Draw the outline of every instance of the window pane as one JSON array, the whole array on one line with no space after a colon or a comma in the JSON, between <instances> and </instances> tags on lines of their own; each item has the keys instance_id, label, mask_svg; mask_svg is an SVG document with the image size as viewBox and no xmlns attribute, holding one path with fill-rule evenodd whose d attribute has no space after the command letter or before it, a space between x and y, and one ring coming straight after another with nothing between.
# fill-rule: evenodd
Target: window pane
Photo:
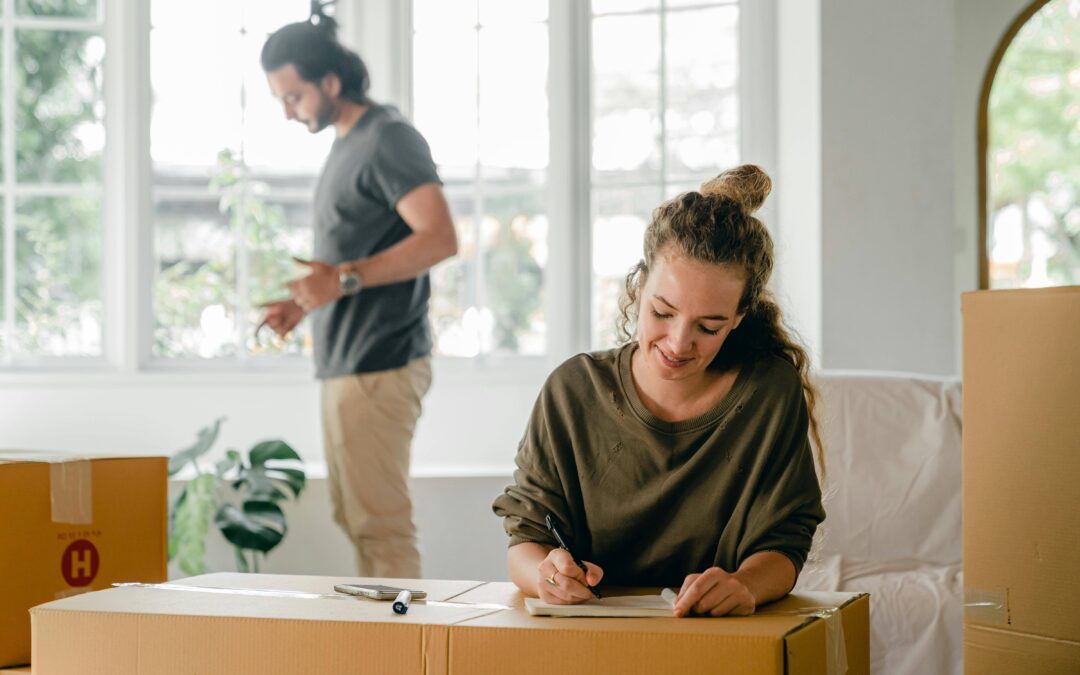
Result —
<instances>
[{"instance_id":1,"label":"window pane","mask_svg":"<svg viewBox=\"0 0 1080 675\"><path fill-rule=\"evenodd\" d=\"M599 14L615 12L632 12L644 10L656 10L659 6L659 0L592 0L592 10L595 14Z\"/></svg>"},{"instance_id":2,"label":"window pane","mask_svg":"<svg viewBox=\"0 0 1080 675\"><path fill-rule=\"evenodd\" d=\"M103 121L102 64L105 51L103 37L91 33L47 30L17 30L16 35L16 100L24 102L16 112L16 153L17 179L21 182L99 182L101 178L101 160L105 139Z\"/></svg>"},{"instance_id":3,"label":"window pane","mask_svg":"<svg viewBox=\"0 0 1080 675\"><path fill-rule=\"evenodd\" d=\"M592 158L595 182L645 181L658 182L661 163L659 103L659 15L601 17L593 21L594 121Z\"/></svg>"},{"instance_id":4,"label":"window pane","mask_svg":"<svg viewBox=\"0 0 1080 675\"><path fill-rule=\"evenodd\" d=\"M546 24L519 24L480 30L480 86L479 118L482 122L480 138L480 158L483 165L492 167L540 169L548 167L549 152L547 83L548 63L548 32Z\"/></svg>"},{"instance_id":5,"label":"window pane","mask_svg":"<svg viewBox=\"0 0 1080 675\"><path fill-rule=\"evenodd\" d=\"M481 228L484 257L485 306L491 309L491 334L482 336L490 351L523 354L543 354L545 350L546 330L543 276L547 258L547 219L544 214L545 202L543 193L490 195L485 200L485 215Z\"/></svg>"},{"instance_id":6,"label":"window pane","mask_svg":"<svg viewBox=\"0 0 1080 675\"><path fill-rule=\"evenodd\" d=\"M430 144L434 161L438 164L444 180L460 175L472 175L477 159L478 128L477 109L477 32L473 29L463 30L417 31L414 41L414 123Z\"/></svg>"},{"instance_id":7,"label":"window pane","mask_svg":"<svg viewBox=\"0 0 1080 675\"><path fill-rule=\"evenodd\" d=\"M73 18L96 18L98 10L98 0L17 0L15 5L17 14L21 16L43 16Z\"/></svg>"},{"instance_id":8,"label":"window pane","mask_svg":"<svg viewBox=\"0 0 1080 675\"><path fill-rule=\"evenodd\" d=\"M8 338L8 332L9 324L7 318L7 257L4 216L5 210L5 200L0 196L0 359L6 357L9 351Z\"/></svg>"},{"instance_id":9,"label":"window pane","mask_svg":"<svg viewBox=\"0 0 1080 675\"><path fill-rule=\"evenodd\" d=\"M515 0L511 3L504 0L479 0L479 23L484 26L507 23L538 22L546 21L548 17L548 0Z\"/></svg>"},{"instance_id":10,"label":"window pane","mask_svg":"<svg viewBox=\"0 0 1080 675\"><path fill-rule=\"evenodd\" d=\"M666 0L665 6L669 9L675 9L683 7L700 7L706 5L733 5L737 4L737 0L715 0L703 2L702 0Z\"/></svg>"},{"instance_id":11,"label":"window pane","mask_svg":"<svg viewBox=\"0 0 1080 675\"><path fill-rule=\"evenodd\" d=\"M1033 287L1080 284L1080 20L1080 7L1075 3L1053 0L1041 8L1022 28L1008 48L993 81L989 102L989 142L988 146L989 216L987 239L991 288Z\"/></svg>"},{"instance_id":12,"label":"window pane","mask_svg":"<svg viewBox=\"0 0 1080 675\"><path fill-rule=\"evenodd\" d=\"M462 29L475 29L478 20L477 13L477 0L414 0L413 15L413 23L416 31L453 31L458 32Z\"/></svg>"},{"instance_id":13,"label":"window pane","mask_svg":"<svg viewBox=\"0 0 1080 675\"><path fill-rule=\"evenodd\" d=\"M714 9L670 12L667 19L667 78L665 124L667 148L667 169L670 175L709 175L738 163L737 32L738 10L734 6Z\"/></svg>"},{"instance_id":14,"label":"window pane","mask_svg":"<svg viewBox=\"0 0 1080 675\"><path fill-rule=\"evenodd\" d=\"M102 280L101 255L103 244L101 222L101 203L98 198L34 197L16 199L16 275L15 340L12 350L15 354L54 356L97 356L101 354L102 334Z\"/></svg>"},{"instance_id":15,"label":"window pane","mask_svg":"<svg viewBox=\"0 0 1080 675\"><path fill-rule=\"evenodd\" d=\"M281 103L272 97L259 58L267 35L285 24L308 19L311 4L304 0L155 0L152 7L151 76L155 102L150 126L155 196L155 251L159 275L155 288L155 332L153 352L158 357L231 358L246 354L260 356L311 353L311 338L305 322L284 342L265 329L256 337L254 332L262 317L261 303L287 297L283 283L304 273L290 261L293 255L309 258L312 250L311 203L315 179L333 142L332 129L313 137L303 125L286 120ZM191 35L199 35L206 48L191 50ZM219 194L221 202L201 196Z\"/></svg>"},{"instance_id":16,"label":"window pane","mask_svg":"<svg viewBox=\"0 0 1080 675\"><path fill-rule=\"evenodd\" d=\"M206 16L192 12L180 20L154 28L151 35L151 81L154 103L151 120L151 153L155 174L183 172L208 178L219 152L226 149L238 151L241 140L241 94L243 50L239 24L225 21L209 21ZM200 49L192 49L192 37L200 34ZM154 5L170 4L158 1Z\"/></svg>"},{"instance_id":17,"label":"window pane","mask_svg":"<svg viewBox=\"0 0 1080 675\"><path fill-rule=\"evenodd\" d=\"M154 288L154 314L156 321L153 350L156 356L210 358L237 354L235 251L235 243L229 221L230 213L224 213L215 200L191 201L161 199L155 205L155 261L157 273Z\"/></svg>"},{"instance_id":18,"label":"window pane","mask_svg":"<svg viewBox=\"0 0 1080 675\"><path fill-rule=\"evenodd\" d=\"M262 319L263 311L258 305L290 297L285 284L289 281L306 275L306 271L292 261L293 257L310 260L313 249L313 234L310 203L304 202L285 203L268 200L267 195L269 188L264 184L256 184L246 202L245 221L247 227L246 246L248 257L248 289L250 304L247 322L250 329L245 337L247 348L255 354L298 353L311 354L312 347L309 321L304 321L284 340L277 339L267 327L261 330L257 341L254 330Z\"/></svg>"},{"instance_id":19,"label":"window pane","mask_svg":"<svg viewBox=\"0 0 1080 675\"><path fill-rule=\"evenodd\" d=\"M474 216L475 200L466 185L465 189L447 189L446 194L454 220L459 242L458 255L436 266L431 272L432 293L430 315L435 341L435 353L445 355L467 357L477 356L481 349L481 310L476 303L478 275L477 262L477 234ZM485 320L489 327L491 322L489 313Z\"/></svg>"},{"instance_id":20,"label":"window pane","mask_svg":"<svg viewBox=\"0 0 1080 675\"><path fill-rule=\"evenodd\" d=\"M616 319L618 315L618 303L624 294L625 278L631 267L643 258L643 236L652 211L660 202L660 186L634 189L607 189L593 191L594 211L592 255L593 291L593 325L592 338L594 347L601 350L616 344Z\"/></svg>"}]
</instances>

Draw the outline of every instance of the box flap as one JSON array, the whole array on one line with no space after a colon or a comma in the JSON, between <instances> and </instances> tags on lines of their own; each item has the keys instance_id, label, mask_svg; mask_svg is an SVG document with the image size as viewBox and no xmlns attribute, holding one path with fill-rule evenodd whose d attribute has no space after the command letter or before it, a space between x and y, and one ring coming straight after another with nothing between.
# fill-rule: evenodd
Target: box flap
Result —
<instances>
[{"instance_id":1,"label":"box flap","mask_svg":"<svg viewBox=\"0 0 1080 675\"><path fill-rule=\"evenodd\" d=\"M964 626L964 658L966 673L992 673L996 675L1074 675L1080 671L1080 642L1059 640L970 624Z\"/></svg>"}]
</instances>

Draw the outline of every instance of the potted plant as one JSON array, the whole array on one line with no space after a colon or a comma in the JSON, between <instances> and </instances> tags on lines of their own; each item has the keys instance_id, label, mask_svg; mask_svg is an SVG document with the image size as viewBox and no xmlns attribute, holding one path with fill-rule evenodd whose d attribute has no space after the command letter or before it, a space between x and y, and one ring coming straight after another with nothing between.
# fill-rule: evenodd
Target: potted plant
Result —
<instances>
[{"instance_id":1,"label":"potted plant","mask_svg":"<svg viewBox=\"0 0 1080 675\"><path fill-rule=\"evenodd\" d=\"M170 508L169 529L169 560L176 559L181 570L190 575L205 574L206 541L211 520L235 549L237 569L243 572L259 572L259 559L280 544L287 532L286 516L278 504L290 498L298 498L306 485L306 476L300 456L286 442L276 439L259 442L249 449L246 457L234 449L227 450L224 458L210 467L199 461L214 445L224 418L220 418L211 425L200 430L194 445L176 452L170 459L168 473L171 478L190 464L196 475L186 483Z\"/></svg>"}]
</instances>

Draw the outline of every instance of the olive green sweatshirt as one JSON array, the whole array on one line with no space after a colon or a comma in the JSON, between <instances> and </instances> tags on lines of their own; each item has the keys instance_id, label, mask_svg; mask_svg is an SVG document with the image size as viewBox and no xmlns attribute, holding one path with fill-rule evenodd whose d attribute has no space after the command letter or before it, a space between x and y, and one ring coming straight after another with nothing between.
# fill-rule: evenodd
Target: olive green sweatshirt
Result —
<instances>
[{"instance_id":1,"label":"olive green sweatshirt","mask_svg":"<svg viewBox=\"0 0 1080 675\"><path fill-rule=\"evenodd\" d=\"M783 359L770 356L742 368L731 390L715 408L690 420L669 424L649 412L638 398L629 367L635 342L614 350L574 356L551 374L539 395L516 457L515 482L494 500L493 511L503 518L510 546L525 542L556 544L543 523L546 513L554 514L574 554L604 568L604 584L639 586L680 586L686 575L717 566L732 573L751 554L772 550L788 556L800 572L816 528L825 517L808 438L808 414L798 371Z\"/></svg>"}]
</instances>

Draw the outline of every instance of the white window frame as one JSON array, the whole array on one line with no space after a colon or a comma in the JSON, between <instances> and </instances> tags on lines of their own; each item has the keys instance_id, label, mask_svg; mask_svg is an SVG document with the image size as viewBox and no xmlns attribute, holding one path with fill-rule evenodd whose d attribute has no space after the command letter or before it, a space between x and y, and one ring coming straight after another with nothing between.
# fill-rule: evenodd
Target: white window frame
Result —
<instances>
[{"instance_id":1,"label":"white window frame","mask_svg":"<svg viewBox=\"0 0 1080 675\"><path fill-rule=\"evenodd\" d=\"M0 385L51 382L173 384L187 382L310 382L313 369L308 359L194 361L155 359L151 353L153 330L152 282L154 277L151 161L149 152L151 99L149 63L150 20L148 3L125 0L102 0L107 54L104 65L106 139L103 184L103 356L90 359L58 357L28 364L0 364ZM550 48L549 111L551 147L548 177L549 258L545 272L547 345L546 356L506 356L482 358L438 357L436 366L452 385L457 376L500 382L541 375L570 355L591 348L591 105L590 4L582 0L550 0L549 29ZM776 166L776 0L739 0L740 160L758 163L771 172ZM358 47L373 74L373 97L395 103L411 116L411 67L412 35L411 2L403 0L339 0L337 10L343 41ZM5 68L12 68L13 41L5 39ZM5 119L4 134L14 135L13 120ZM12 106L4 106L7 119L14 114ZM49 21L59 26L71 23L65 20ZM13 274L13 266L5 265L5 274Z\"/></svg>"}]
</instances>

